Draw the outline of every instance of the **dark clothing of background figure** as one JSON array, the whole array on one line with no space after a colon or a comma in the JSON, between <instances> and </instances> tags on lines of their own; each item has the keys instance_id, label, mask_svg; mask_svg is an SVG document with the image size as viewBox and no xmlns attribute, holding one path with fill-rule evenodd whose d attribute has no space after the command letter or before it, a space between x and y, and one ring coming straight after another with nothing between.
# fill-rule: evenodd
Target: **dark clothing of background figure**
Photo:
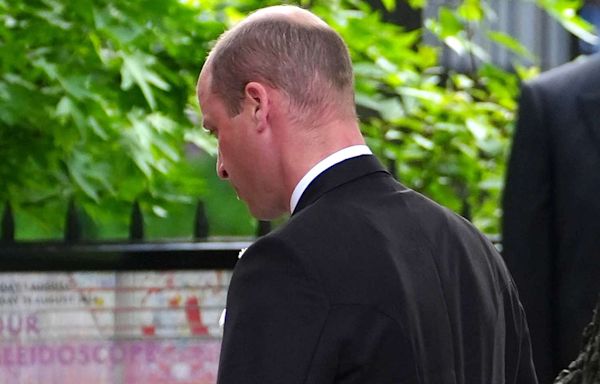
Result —
<instances>
[{"instance_id":1,"label":"dark clothing of background figure","mask_svg":"<svg viewBox=\"0 0 600 384\"><path fill-rule=\"evenodd\" d=\"M600 287L600 56L596 56L583 63L570 63L543 74L536 79L523 85L517 125L510 159L503 203L503 255L517 285L527 316L532 339L534 361L540 383L548 383L578 355L583 327L591 320L592 312Z\"/></svg>"},{"instance_id":2,"label":"dark clothing of background figure","mask_svg":"<svg viewBox=\"0 0 600 384\"><path fill-rule=\"evenodd\" d=\"M584 4L580 11L580 16L588 22L594 26L596 34L600 32L600 0L587 0ZM600 52L600 40L593 44L586 42L582 40L579 40L579 48L581 54L592 54Z\"/></svg>"},{"instance_id":3,"label":"dark clothing of background figure","mask_svg":"<svg viewBox=\"0 0 600 384\"><path fill-rule=\"evenodd\" d=\"M451 384L537 383L530 353L530 342L524 314L513 283L503 262L493 246L467 221L395 181L372 155L348 159L328 169L314 180L303 194L293 215L285 226L260 239L246 251L235 268L228 294L227 311L218 380L218 384L342 384L397 384L406 383Z\"/></svg>"}]
</instances>

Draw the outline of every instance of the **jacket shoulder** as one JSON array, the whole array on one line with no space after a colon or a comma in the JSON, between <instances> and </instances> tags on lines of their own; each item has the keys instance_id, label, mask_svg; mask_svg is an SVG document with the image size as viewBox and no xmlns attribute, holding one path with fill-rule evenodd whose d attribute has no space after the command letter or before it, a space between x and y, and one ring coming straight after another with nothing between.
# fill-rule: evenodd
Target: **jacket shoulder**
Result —
<instances>
[{"instance_id":1,"label":"jacket shoulder","mask_svg":"<svg viewBox=\"0 0 600 384\"><path fill-rule=\"evenodd\" d=\"M565 90L578 90L576 91L597 90L600 85L600 54L580 61L575 61L567 63L547 71L541 74L537 77L525 83L525 86L537 90L548 93L556 94L558 96L564 96Z\"/></svg>"}]
</instances>

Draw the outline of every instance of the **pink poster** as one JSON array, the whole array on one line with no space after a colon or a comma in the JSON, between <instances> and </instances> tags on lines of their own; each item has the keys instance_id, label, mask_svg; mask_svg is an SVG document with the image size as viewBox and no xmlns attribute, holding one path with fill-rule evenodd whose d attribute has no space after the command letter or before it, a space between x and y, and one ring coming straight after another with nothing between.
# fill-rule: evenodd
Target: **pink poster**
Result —
<instances>
[{"instance_id":1,"label":"pink poster","mask_svg":"<svg viewBox=\"0 0 600 384\"><path fill-rule=\"evenodd\" d=\"M211 384L216 382L221 333L219 319L224 307L230 272L207 271L201 272L88 273L48 273L0 274L0 383L34 383L61 384L80 383L119 384L142 383L182 383Z\"/></svg>"}]
</instances>

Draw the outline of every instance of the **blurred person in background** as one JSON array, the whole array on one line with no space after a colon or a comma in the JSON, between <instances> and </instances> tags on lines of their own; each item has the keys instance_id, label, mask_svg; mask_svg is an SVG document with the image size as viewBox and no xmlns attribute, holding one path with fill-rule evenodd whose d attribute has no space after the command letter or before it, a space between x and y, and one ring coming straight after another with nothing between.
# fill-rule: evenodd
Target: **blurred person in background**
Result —
<instances>
[{"instance_id":1,"label":"blurred person in background","mask_svg":"<svg viewBox=\"0 0 600 384\"><path fill-rule=\"evenodd\" d=\"M600 0L586 0L580 11L580 16L588 22L594 26L596 35L600 30ZM600 52L600 40L596 40L596 43L594 44L589 43L579 39L579 47L580 53L587 55L596 53Z\"/></svg>"},{"instance_id":2,"label":"blurred person in background","mask_svg":"<svg viewBox=\"0 0 600 384\"><path fill-rule=\"evenodd\" d=\"M585 325L590 321L600 287L600 55L594 55L581 62L570 63L546 72L532 81L523 84L517 124L510 157L503 200L503 256L515 280L526 312L531 334L534 361L540 383L548 383L576 357L581 346L581 335Z\"/></svg>"}]
</instances>

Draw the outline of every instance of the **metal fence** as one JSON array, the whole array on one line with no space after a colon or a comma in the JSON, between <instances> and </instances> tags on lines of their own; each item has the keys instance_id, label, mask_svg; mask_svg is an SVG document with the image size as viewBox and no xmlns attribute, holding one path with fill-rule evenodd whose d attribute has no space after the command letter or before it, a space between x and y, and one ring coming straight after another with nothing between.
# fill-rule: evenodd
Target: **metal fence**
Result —
<instances>
[{"instance_id":1,"label":"metal fence","mask_svg":"<svg viewBox=\"0 0 600 384\"><path fill-rule=\"evenodd\" d=\"M226 238L212 239L208 237L208 223L203 202L198 202L194 222L193 239L189 241L144 241L144 219L138 203L132 205L128 239L124 241L113 241L91 242L82 237L82 226L74 202L70 202L66 215L63 240L45 241L15 241L15 221L11 205L6 203L2 217L0 239L0 270L5 272L12 271L104 271L163 270L199 270L232 269L235 264L239 250L248 246L253 239ZM261 236L271 231L271 223L258 220L256 236Z\"/></svg>"}]
</instances>

